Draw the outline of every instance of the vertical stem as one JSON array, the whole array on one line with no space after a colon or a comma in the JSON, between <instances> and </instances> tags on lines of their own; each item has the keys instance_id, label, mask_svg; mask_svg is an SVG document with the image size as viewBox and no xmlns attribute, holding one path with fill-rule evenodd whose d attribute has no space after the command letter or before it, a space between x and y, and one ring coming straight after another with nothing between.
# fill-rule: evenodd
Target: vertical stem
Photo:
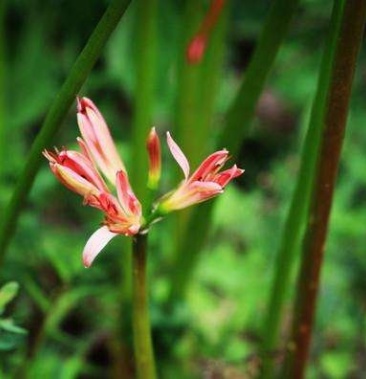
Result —
<instances>
[{"instance_id":1,"label":"vertical stem","mask_svg":"<svg viewBox=\"0 0 366 379\"><path fill-rule=\"evenodd\" d=\"M0 267L4 258L6 250L13 234L24 203L31 188L38 170L43 159L41 153L45 146L50 143L52 138L55 134L66 116L68 110L99 56L105 44L116 27L130 2L130 0L112 0L109 6L90 37L86 45L78 57L70 71L69 75L63 85L50 108L50 109L34 142L9 204L5 210L0 227Z\"/></svg>"},{"instance_id":2,"label":"vertical stem","mask_svg":"<svg viewBox=\"0 0 366 379\"><path fill-rule=\"evenodd\" d=\"M295 259L298 255L300 248L310 202L312 181L314 180L315 171L322 131L323 131L328 92L331 78L332 68L339 36L344 4L343 0L334 3L328 36L324 44L324 48L318 81L317 90L313 103L309 124L301 156L301 163L296 185L287 216L276 258L274 277L270 291L269 305L265 316L261 351L263 355L263 366L261 378L273 378L274 360L271 353L275 351L279 346L278 336L283 316L284 303L289 290L291 277L294 271Z\"/></svg>"},{"instance_id":3,"label":"vertical stem","mask_svg":"<svg viewBox=\"0 0 366 379\"><path fill-rule=\"evenodd\" d=\"M200 95L195 99L196 106L194 118L196 124L180 125L186 134L184 147L187 147L186 151L192 164L192 169L201 160L209 147L209 142L212 142L212 124L213 114L217 91L217 86L222 66L225 42L226 23L228 14L228 10L224 7L217 24L210 37L210 42L205 54L203 62L197 65L192 66L185 63L190 69L201 70L200 75L195 77L196 95ZM189 209L182 213L177 214L178 223L177 227L176 250L176 254L171 273L171 286L169 296L169 302L172 303L182 298L185 292L186 286L181 284L189 282L193 268L199 255L195 253L200 250L196 244L203 240L199 234L195 239L196 224L193 228L188 227L193 214L195 214L194 210ZM207 204L203 204L199 206L200 214L211 215L205 211ZM192 101L192 97L190 93L185 93L186 101ZM192 112L188 112L187 117L193 117ZM189 233L189 238L185 238L185 233ZM183 107L182 112L187 110Z\"/></svg>"},{"instance_id":4,"label":"vertical stem","mask_svg":"<svg viewBox=\"0 0 366 379\"><path fill-rule=\"evenodd\" d=\"M155 82L157 27L156 23L157 17L157 0L136 0L136 43L135 47L136 76L134 120L132 137L133 141L133 160L134 168L131 172L131 180L135 191L142 204L144 209L148 202L147 183L148 159L145 144L149 131L152 126L152 117ZM147 212L151 211L146 209Z\"/></svg>"},{"instance_id":5,"label":"vertical stem","mask_svg":"<svg viewBox=\"0 0 366 379\"><path fill-rule=\"evenodd\" d=\"M330 211L346 124L348 108L355 68L356 59L362 38L366 14L366 0L346 0L344 8L340 36L333 66L331 85L329 89L327 109L324 120L325 126L320 147L320 154L317 166L316 175L312 190L312 199L303 247L303 252L297 289L297 294L295 304L295 315L292 327L292 336L289 346L289 351L285 364L285 375L281 377L302 379L304 377L313 326L316 303L319 288L320 274L322 265Z\"/></svg>"},{"instance_id":6,"label":"vertical stem","mask_svg":"<svg viewBox=\"0 0 366 379\"><path fill-rule=\"evenodd\" d=\"M197 164L198 158L197 156L203 148L198 138L191 138L196 134L195 131L200 128L198 117L200 113L200 108L201 102L199 90L200 90L200 75L202 71L202 65L193 65L188 63L186 59L186 48L190 40L196 31L198 25L202 15L203 8L202 3L195 0L186 0L184 14L181 21L184 26L182 29L184 34L181 38L181 42L179 54L178 69L177 98L176 117L175 121L176 127L176 137L182 147L194 166Z\"/></svg>"},{"instance_id":7,"label":"vertical stem","mask_svg":"<svg viewBox=\"0 0 366 379\"><path fill-rule=\"evenodd\" d=\"M253 116L258 99L264 87L265 82L269 74L280 47L287 33L290 22L300 0L275 0L272 3L267 17L252 58L248 67L237 95L226 115L226 124L219 141L220 147L224 146L230 149L233 155L238 154L241 143L249 128L250 122Z\"/></svg>"},{"instance_id":8,"label":"vertical stem","mask_svg":"<svg viewBox=\"0 0 366 379\"><path fill-rule=\"evenodd\" d=\"M152 343L148 304L147 264L147 234L137 234L133 240L133 259L133 321L134 343L135 359L138 379L152 379L156 378L155 367Z\"/></svg>"}]
</instances>

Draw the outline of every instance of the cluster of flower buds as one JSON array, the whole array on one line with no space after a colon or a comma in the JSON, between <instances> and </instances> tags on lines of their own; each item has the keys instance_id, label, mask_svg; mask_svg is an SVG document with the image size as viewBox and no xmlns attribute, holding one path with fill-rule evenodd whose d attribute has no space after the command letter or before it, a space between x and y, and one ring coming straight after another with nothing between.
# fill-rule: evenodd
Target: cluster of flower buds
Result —
<instances>
[{"instance_id":1,"label":"cluster of flower buds","mask_svg":"<svg viewBox=\"0 0 366 379\"><path fill-rule=\"evenodd\" d=\"M95 258L109 241L114 237L120 234L130 236L146 231L151 222L172 211L184 208L210 199L223 192L224 187L234 178L242 174L243 170L235 165L221 172L222 167L229 158L228 150L221 150L214 153L205 159L195 172L190 177L190 168L187 158L168 132L167 137L168 146L172 154L184 173L184 179L179 186L156 201L149 217L144 218L140 201L136 197L130 184L125 166L118 153L105 120L93 102L87 98L79 98L77 108L77 118L81 136L77 140L81 151L66 150L44 151L44 155L48 160L52 171L58 180L68 188L82 196L85 204L100 209L104 215L103 225L90 237L83 251L83 261L85 266L89 267ZM160 142L156 129L152 128L148 137L147 144L149 163L148 187L152 190L157 190L161 174L161 153Z\"/></svg>"}]
</instances>

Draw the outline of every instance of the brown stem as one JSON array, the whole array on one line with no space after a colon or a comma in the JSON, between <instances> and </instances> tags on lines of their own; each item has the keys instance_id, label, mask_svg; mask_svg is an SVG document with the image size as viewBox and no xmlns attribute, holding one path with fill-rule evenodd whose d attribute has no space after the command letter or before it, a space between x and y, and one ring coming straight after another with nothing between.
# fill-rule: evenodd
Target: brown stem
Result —
<instances>
[{"instance_id":1,"label":"brown stem","mask_svg":"<svg viewBox=\"0 0 366 379\"><path fill-rule=\"evenodd\" d=\"M366 0L347 0L345 2L339 41L332 71L332 78L329 90L327 108L324 120L324 128L316 174L313 186L309 219L306 229L303 247L303 255L300 269L295 306L295 313L292 331L292 338L289 346L290 350L285 365L285 374L280 377L302 379L304 375L311 337L319 285L319 281L324 252L329 216L331 208L333 193L337 175L340 155L345 129L349 102L357 55L362 37L366 11Z\"/></svg>"}]
</instances>

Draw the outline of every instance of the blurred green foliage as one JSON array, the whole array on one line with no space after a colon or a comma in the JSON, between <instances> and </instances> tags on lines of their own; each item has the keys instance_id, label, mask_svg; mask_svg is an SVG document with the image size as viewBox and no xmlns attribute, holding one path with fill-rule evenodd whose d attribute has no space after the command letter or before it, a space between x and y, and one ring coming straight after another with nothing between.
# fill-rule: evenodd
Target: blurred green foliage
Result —
<instances>
[{"instance_id":1,"label":"blurred green foliage","mask_svg":"<svg viewBox=\"0 0 366 379\"><path fill-rule=\"evenodd\" d=\"M319 47L327 29L332 1L302 1L260 101L250 135L242 144L239 166L246 169L245 175L227 189L215 209L212 229L190 286L186 303L172 313L160 311L168 292L167 274L170 270L172 256L169 222L157 225L151 233L150 274L154 336L160 373L163 378L247 378L256 375L260 361L256 354L273 267L274 255L298 169L299 149L315 89L321 51ZM1 288L0 308L5 307L6 319L0 319L0 349L7 343L11 352L1 357L0 375L5 378L26 372L29 378L70 378L133 377L129 303L124 301L124 275L122 269L129 253L127 244L119 238L109 245L92 268L86 271L81 264L81 252L85 242L101 220L97 212L82 206L79 198L59 185L49 171L46 162L39 174L9 251L2 274L2 283L15 280L19 285L19 294L8 306L6 290L16 290L14 283ZM365 311L366 301L366 164L364 153L366 147L365 112L365 53L361 52L327 245L326 259L308 378L362 378L365 371L366 337ZM4 132L2 178L0 185L0 212L8 200L27 153L49 106L74 60L107 4L99 1L39 0L6 1L4 45L5 79L2 90L5 94ZM133 56L135 26L133 5L111 39L81 93L95 100L107 119L127 166L131 165L130 135L136 77ZM225 62L221 74L212 129L214 133L238 86L238 76L246 67L268 9L268 1L247 2L231 1L226 41ZM174 130L174 106L176 99L177 52L181 33L183 1L161 1L158 16L158 67L153 120L162 136L164 130ZM77 134L75 111L71 111L55 142L59 146L74 146ZM171 173L164 169L164 184L169 183ZM165 168L173 162L164 151ZM28 336L15 340L23 331L18 325L28 331ZM282 352L273 352L273 359L280 360ZM12 340L4 337L3 330L10 333Z\"/></svg>"}]
</instances>

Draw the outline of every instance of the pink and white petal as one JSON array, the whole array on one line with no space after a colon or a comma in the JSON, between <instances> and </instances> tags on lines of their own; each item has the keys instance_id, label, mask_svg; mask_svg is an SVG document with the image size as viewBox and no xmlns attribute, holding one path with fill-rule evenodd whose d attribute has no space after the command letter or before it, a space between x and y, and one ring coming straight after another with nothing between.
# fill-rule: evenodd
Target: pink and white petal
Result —
<instances>
[{"instance_id":1,"label":"pink and white petal","mask_svg":"<svg viewBox=\"0 0 366 379\"><path fill-rule=\"evenodd\" d=\"M222 188L219 184L212 182L197 182L199 181L189 184L185 183L164 200L162 202L160 206L163 212L168 212L185 208L195 204L197 204L209 199L223 192Z\"/></svg>"},{"instance_id":2,"label":"pink and white petal","mask_svg":"<svg viewBox=\"0 0 366 379\"><path fill-rule=\"evenodd\" d=\"M77 116L78 123L81 134L89 155L91 156L93 161L99 168L106 178L112 183L115 175L114 170L110 168L108 163L105 157L102 153L98 142L96 138L94 127L91 123L89 118L82 113L78 113Z\"/></svg>"},{"instance_id":3,"label":"pink and white petal","mask_svg":"<svg viewBox=\"0 0 366 379\"><path fill-rule=\"evenodd\" d=\"M97 139L97 142L102 149L102 154L104 153L105 158L107 162L113 169L114 173L120 170L126 171L125 167L119 155L109 129L104 119L98 110L98 113L94 110L87 108L86 112L91 122L94 127L94 132Z\"/></svg>"},{"instance_id":4,"label":"pink and white petal","mask_svg":"<svg viewBox=\"0 0 366 379\"><path fill-rule=\"evenodd\" d=\"M91 154L90 151L85 142L81 137L77 137L77 141L83 155L85 155L93 164L96 168L95 162L94 162Z\"/></svg>"},{"instance_id":5,"label":"pink and white petal","mask_svg":"<svg viewBox=\"0 0 366 379\"><path fill-rule=\"evenodd\" d=\"M114 184L115 175L118 170L125 170L125 167L119 156L108 127L103 117L92 101L86 98L78 99L78 110L77 117L79 128L89 155L91 156L104 175L107 177L110 182Z\"/></svg>"},{"instance_id":6,"label":"pink and white petal","mask_svg":"<svg viewBox=\"0 0 366 379\"><path fill-rule=\"evenodd\" d=\"M215 152L206 158L192 175L189 180L190 182L199 181L203 181L210 180L223 165L228 158L228 150L221 150Z\"/></svg>"},{"instance_id":7,"label":"pink and white petal","mask_svg":"<svg viewBox=\"0 0 366 379\"><path fill-rule=\"evenodd\" d=\"M60 164L65 167L69 168L79 175L87 180L97 187L100 191L109 191L104 181L95 168L95 167L88 157L76 151L67 150L60 153L59 156Z\"/></svg>"},{"instance_id":8,"label":"pink and white petal","mask_svg":"<svg viewBox=\"0 0 366 379\"><path fill-rule=\"evenodd\" d=\"M186 180L188 178L190 169L189 163L186 157L180 148L175 141L174 141L169 132L167 132L167 140L168 146L174 158L181 168L184 174Z\"/></svg>"},{"instance_id":9,"label":"pink and white petal","mask_svg":"<svg viewBox=\"0 0 366 379\"><path fill-rule=\"evenodd\" d=\"M100 192L98 188L87 180L76 173L71 169L67 167L57 164L50 163L51 170L60 182L68 188L73 191L83 196L91 195L98 195Z\"/></svg>"},{"instance_id":10,"label":"pink and white petal","mask_svg":"<svg viewBox=\"0 0 366 379\"><path fill-rule=\"evenodd\" d=\"M91 108L99 117L103 118L103 116L95 104L90 98L85 97L79 98L79 97L77 98L78 102L78 112L80 112L84 111L86 107Z\"/></svg>"},{"instance_id":11,"label":"pink and white petal","mask_svg":"<svg viewBox=\"0 0 366 379\"><path fill-rule=\"evenodd\" d=\"M93 126L90 121L86 115L85 110L82 112L78 112L77 115L77 121L79 128L82 137L89 149L91 145L95 145L97 140L96 137Z\"/></svg>"},{"instance_id":12,"label":"pink and white petal","mask_svg":"<svg viewBox=\"0 0 366 379\"><path fill-rule=\"evenodd\" d=\"M223 188L218 184L214 182L194 182L189 185L190 190L192 199L194 198L194 203L199 203L203 201L207 200L219 194L223 193Z\"/></svg>"},{"instance_id":13,"label":"pink and white petal","mask_svg":"<svg viewBox=\"0 0 366 379\"><path fill-rule=\"evenodd\" d=\"M133 215L137 216L141 216L141 205L134 193L130 185L127 174L123 171L118 171L116 179L116 186L118 199L122 208L126 215L130 216Z\"/></svg>"},{"instance_id":14,"label":"pink and white petal","mask_svg":"<svg viewBox=\"0 0 366 379\"><path fill-rule=\"evenodd\" d=\"M107 226L103 226L95 232L92 235L87 242L84 248L82 255L83 263L86 268L90 267L94 260L97 256L102 250L114 237L118 235L117 233L110 232Z\"/></svg>"},{"instance_id":15,"label":"pink and white petal","mask_svg":"<svg viewBox=\"0 0 366 379\"><path fill-rule=\"evenodd\" d=\"M224 188L230 181L236 177L240 176L244 171L243 169L239 169L235 164L233 167L222 172L217 174L213 180Z\"/></svg>"}]
</instances>

